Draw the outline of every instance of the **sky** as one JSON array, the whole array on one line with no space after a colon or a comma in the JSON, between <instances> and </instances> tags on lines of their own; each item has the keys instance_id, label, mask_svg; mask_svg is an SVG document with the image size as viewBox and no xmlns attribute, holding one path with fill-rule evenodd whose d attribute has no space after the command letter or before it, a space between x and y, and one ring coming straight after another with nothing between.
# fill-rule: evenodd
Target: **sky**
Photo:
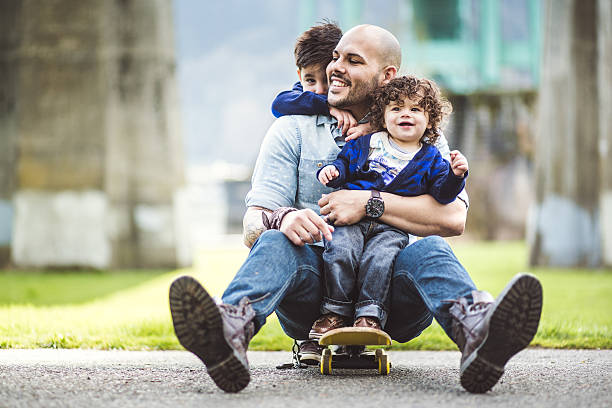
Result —
<instances>
[{"instance_id":1,"label":"sky","mask_svg":"<svg viewBox=\"0 0 612 408\"><path fill-rule=\"evenodd\" d=\"M188 165L206 165L216 161L253 165L265 132L274 120L270 110L271 102L279 92L291 88L297 77L293 54L294 41L302 31L324 18L340 21L343 1L337 0L310 0L313 12L308 18L299 10L304 1L268 0L249 1L245 0L210 1L192 0L175 0L174 8L176 52L178 69L177 76L181 106L182 132ZM363 1L363 14L369 22L389 28L397 19L398 0L373 1Z\"/></svg>"},{"instance_id":2,"label":"sky","mask_svg":"<svg viewBox=\"0 0 612 408\"><path fill-rule=\"evenodd\" d=\"M232 0L220 2L205 2L197 0L175 0L176 49L178 68L177 75L182 115L182 130L188 164L206 165L218 160L236 163L253 163L266 130L274 119L268 108L276 94L292 85L296 78L292 53L293 45L297 30L292 10L293 2L270 0L256 2Z\"/></svg>"},{"instance_id":3,"label":"sky","mask_svg":"<svg viewBox=\"0 0 612 408\"><path fill-rule=\"evenodd\" d=\"M297 77L293 56L294 41L301 32L325 18L337 21L344 31L357 23L369 23L382 26L396 35L403 47L404 59L402 71L429 76L426 65L434 61L432 56L410 59L414 38L407 36L412 23L413 4L421 4L424 0L361 0L232 0L216 1L194 0L174 0L175 36L182 133L187 165L208 165L218 161L253 166L263 137L274 119L270 110L270 104L279 92L291 88ZM527 4L532 0L504 0L500 3L501 29L503 37L511 41L527 39ZM458 1L458 6L463 18L474 31L478 29L481 3ZM531 86L530 74L501 68L501 76L512 85ZM450 69L462 84L479 82L478 70L460 65ZM439 11L434 5L449 0L426 0L432 13ZM447 68L462 60L456 57L450 61L442 60L443 66ZM469 70L465 75L456 75L462 70Z\"/></svg>"}]
</instances>

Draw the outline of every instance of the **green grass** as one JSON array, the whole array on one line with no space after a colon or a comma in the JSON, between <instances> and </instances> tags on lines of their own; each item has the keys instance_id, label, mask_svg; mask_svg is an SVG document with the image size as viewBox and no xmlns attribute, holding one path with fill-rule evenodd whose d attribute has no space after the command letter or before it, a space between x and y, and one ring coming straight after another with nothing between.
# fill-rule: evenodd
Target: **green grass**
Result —
<instances>
[{"instance_id":1,"label":"green grass","mask_svg":"<svg viewBox=\"0 0 612 408\"><path fill-rule=\"evenodd\" d=\"M114 273L95 271L76 271L64 272L15 271L0 273L0 304L29 304L37 306L44 306L74 304L81 304L89 302L95 299L104 297L118 291L137 286L163 273L163 271L119 271Z\"/></svg>"},{"instance_id":2,"label":"green grass","mask_svg":"<svg viewBox=\"0 0 612 408\"><path fill-rule=\"evenodd\" d=\"M173 279L182 274L190 274L199 279L213 295L219 296L248 253L244 250L204 251L192 269L167 272L154 271L94 272L0 272L0 348L39 348L156 349L180 349L172 328L167 300L168 288ZM544 290L544 308L539 330L533 342L533 346L561 348L612 348L612 270L597 271L558 269L537 269L528 271L540 277ZM523 243L475 243L454 245L457 255L470 273L478 287L496 295L517 272L525 272L526 248ZM290 349L292 342L282 331L273 314L249 347L258 350ZM452 350L457 348L446 336L438 325L434 324L419 337L406 344L394 344L393 348L402 349Z\"/></svg>"}]
</instances>

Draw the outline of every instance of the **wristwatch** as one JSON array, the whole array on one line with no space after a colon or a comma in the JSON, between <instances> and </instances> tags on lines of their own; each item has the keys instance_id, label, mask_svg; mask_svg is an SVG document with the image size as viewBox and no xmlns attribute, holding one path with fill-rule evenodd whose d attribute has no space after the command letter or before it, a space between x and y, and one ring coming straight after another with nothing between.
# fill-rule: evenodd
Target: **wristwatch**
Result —
<instances>
[{"instance_id":1,"label":"wristwatch","mask_svg":"<svg viewBox=\"0 0 612 408\"><path fill-rule=\"evenodd\" d=\"M380 218L383 214L384 210L384 202L381 196L379 191L373 190L371 192L371 197L369 198L365 207L366 215L368 217L374 219Z\"/></svg>"}]
</instances>

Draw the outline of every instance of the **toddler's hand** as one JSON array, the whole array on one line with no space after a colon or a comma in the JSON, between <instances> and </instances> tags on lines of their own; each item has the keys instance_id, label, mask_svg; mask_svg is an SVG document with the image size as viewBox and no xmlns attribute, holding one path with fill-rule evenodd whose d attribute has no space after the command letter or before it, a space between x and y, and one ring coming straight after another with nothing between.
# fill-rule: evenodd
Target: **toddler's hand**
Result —
<instances>
[{"instance_id":1,"label":"toddler's hand","mask_svg":"<svg viewBox=\"0 0 612 408\"><path fill-rule=\"evenodd\" d=\"M450 151L451 164L451 168L454 174L459 177L463 177L468 170L468 163L466 158L458 150Z\"/></svg>"},{"instance_id":2,"label":"toddler's hand","mask_svg":"<svg viewBox=\"0 0 612 408\"><path fill-rule=\"evenodd\" d=\"M367 134L372 133L373 130L369 122L361 124L359 124L350 128L347 133L347 137L345 139L347 142L351 140L356 139Z\"/></svg>"},{"instance_id":3,"label":"toddler's hand","mask_svg":"<svg viewBox=\"0 0 612 408\"><path fill-rule=\"evenodd\" d=\"M318 179L323 185L327 185L327 183L336 178L340 175L336 167L332 165L327 165L319 172Z\"/></svg>"},{"instance_id":4,"label":"toddler's hand","mask_svg":"<svg viewBox=\"0 0 612 408\"><path fill-rule=\"evenodd\" d=\"M353 116L349 111L329 106L330 115L337 119L338 123L338 128L341 128L342 134L346 134L349 129L357 125L357 122Z\"/></svg>"}]
</instances>

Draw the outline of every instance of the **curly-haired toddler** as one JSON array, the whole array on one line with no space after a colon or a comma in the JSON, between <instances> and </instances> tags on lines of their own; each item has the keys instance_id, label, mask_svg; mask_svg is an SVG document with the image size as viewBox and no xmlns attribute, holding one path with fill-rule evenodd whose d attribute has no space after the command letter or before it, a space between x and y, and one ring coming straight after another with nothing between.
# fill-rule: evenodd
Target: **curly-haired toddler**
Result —
<instances>
[{"instance_id":1,"label":"curly-haired toddler","mask_svg":"<svg viewBox=\"0 0 612 408\"><path fill-rule=\"evenodd\" d=\"M324 296L321 308L322 315L313 325L309 336L315 339L332 329L350 325L383 329L387 319L389 288L395 256L410 242L407 233L384 223L384 203L379 199L381 191L407 196L429 194L442 204L451 203L464 187L468 169L467 159L458 151L452 151L448 163L434 145L439 135L441 124L453 109L433 81L407 76L392 79L374 93L369 122L379 131L347 143L334 161L317 172L320 183L331 187L358 190L372 190L372 203L379 205L374 210L366 208L366 218L356 224L336 227L331 241L326 241L324 253Z\"/></svg>"}]
</instances>

